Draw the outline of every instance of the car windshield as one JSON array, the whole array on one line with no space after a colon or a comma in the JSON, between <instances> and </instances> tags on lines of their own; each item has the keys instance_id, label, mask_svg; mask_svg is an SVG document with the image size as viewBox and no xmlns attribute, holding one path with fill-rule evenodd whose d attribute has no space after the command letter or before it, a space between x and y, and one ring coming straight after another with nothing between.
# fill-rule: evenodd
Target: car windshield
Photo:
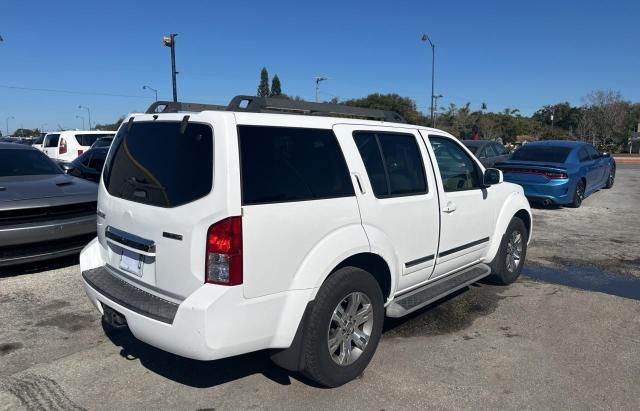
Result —
<instances>
[{"instance_id":1,"label":"car windshield","mask_svg":"<svg viewBox=\"0 0 640 411\"><path fill-rule=\"evenodd\" d=\"M465 145L468 150L472 152L470 153L476 154L477 151L479 147L474 145Z\"/></svg>"},{"instance_id":2,"label":"car windshield","mask_svg":"<svg viewBox=\"0 0 640 411\"><path fill-rule=\"evenodd\" d=\"M572 149L571 147L551 146L529 145L524 145L512 155L511 160L528 161L533 161L557 163L564 163Z\"/></svg>"},{"instance_id":3,"label":"car windshield","mask_svg":"<svg viewBox=\"0 0 640 411\"><path fill-rule=\"evenodd\" d=\"M31 175L43 175L60 174L63 172L56 166L54 162L41 152L37 150L29 149L0 149L0 177Z\"/></svg>"},{"instance_id":4,"label":"car windshield","mask_svg":"<svg viewBox=\"0 0 640 411\"><path fill-rule=\"evenodd\" d=\"M109 147L111 144L113 140L113 138L101 138L97 140L91 145L91 148L105 147Z\"/></svg>"}]
</instances>

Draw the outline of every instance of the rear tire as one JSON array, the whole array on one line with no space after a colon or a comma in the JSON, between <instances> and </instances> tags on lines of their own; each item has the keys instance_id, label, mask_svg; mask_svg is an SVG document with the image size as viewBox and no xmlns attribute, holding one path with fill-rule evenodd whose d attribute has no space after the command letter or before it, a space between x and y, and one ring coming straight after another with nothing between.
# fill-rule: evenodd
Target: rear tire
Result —
<instances>
[{"instance_id":1,"label":"rear tire","mask_svg":"<svg viewBox=\"0 0 640 411\"><path fill-rule=\"evenodd\" d=\"M615 176L616 170L615 166L612 166L608 177L607 182L604 188L609 189L613 187L615 180Z\"/></svg>"},{"instance_id":2,"label":"rear tire","mask_svg":"<svg viewBox=\"0 0 640 411\"><path fill-rule=\"evenodd\" d=\"M492 272L488 279L495 284L508 285L516 281L522 270L526 258L528 234L526 226L522 220L514 216L502 238L498 253L490 265Z\"/></svg>"},{"instance_id":3,"label":"rear tire","mask_svg":"<svg viewBox=\"0 0 640 411\"><path fill-rule=\"evenodd\" d=\"M576 188L574 192L573 202L569 205L574 208L578 208L581 206L582 202L584 199L585 187L585 183L582 179L576 184Z\"/></svg>"},{"instance_id":4,"label":"rear tire","mask_svg":"<svg viewBox=\"0 0 640 411\"><path fill-rule=\"evenodd\" d=\"M361 269L353 267L344 267L332 274L325 282L319 291L305 327L303 346L304 375L324 386L335 387L342 385L360 376L374 355L381 336L384 317L384 301L380 286L372 275Z\"/></svg>"}]
</instances>

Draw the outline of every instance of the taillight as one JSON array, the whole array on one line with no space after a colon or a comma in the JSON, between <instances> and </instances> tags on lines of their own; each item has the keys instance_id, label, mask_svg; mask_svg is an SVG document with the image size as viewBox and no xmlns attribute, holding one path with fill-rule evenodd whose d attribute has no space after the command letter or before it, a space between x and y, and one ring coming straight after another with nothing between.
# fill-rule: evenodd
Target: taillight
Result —
<instances>
[{"instance_id":1,"label":"taillight","mask_svg":"<svg viewBox=\"0 0 640 411\"><path fill-rule=\"evenodd\" d=\"M242 284L243 280L242 227L242 221L240 216L225 219L209 227L207 234L205 271L205 282L210 283L226 285L235 285Z\"/></svg>"},{"instance_id":2,"label":"taillight","mask_svg":"<svg viewBox=\"0 0 640 411\"><path fill-rule=\"evenodd\" d=\"M59 154L65 154L67 151L67 143L65 139L64 138L60 138L59 149Z\"/></svg>"},{"instance_id":3,"label":"taillight","mask_svg":"<svg viewBox=\"0 0 640 411\"><path fill-rule=\"evenodd\" d=\"M568 177L566 173L558 172L545 172L543 173L547 178L552 179L567 179Z\"/></svg>"},{"instance_id":4,"label":"taillight","mask_svg":"<svg viewBox=\"0 0 640 411\"><path fill-rule=\"evenodd\" d=\"M84 150L77 150L77 155L79 156L83 154Z\"/></svg>"}]
</instances>

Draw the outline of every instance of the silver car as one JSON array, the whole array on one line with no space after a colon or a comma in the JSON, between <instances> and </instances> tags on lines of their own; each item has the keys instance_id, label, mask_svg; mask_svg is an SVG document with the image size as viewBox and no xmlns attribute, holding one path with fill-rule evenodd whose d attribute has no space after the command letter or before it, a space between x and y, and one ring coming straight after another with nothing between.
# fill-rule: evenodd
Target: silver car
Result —
<instances>
[{"instance_id":1,"label":"silver car","mask_svg":"<svg viewBox=\"0 0 640 411\"><path fill-rule=\"evenodd\" d=\"M78 253L96 234L96 214L97 184L64 174L58 166L42 152L29 146L6 143L0 143L0 266L5 266L48 259Z\"/></svg>"}]
</instances>

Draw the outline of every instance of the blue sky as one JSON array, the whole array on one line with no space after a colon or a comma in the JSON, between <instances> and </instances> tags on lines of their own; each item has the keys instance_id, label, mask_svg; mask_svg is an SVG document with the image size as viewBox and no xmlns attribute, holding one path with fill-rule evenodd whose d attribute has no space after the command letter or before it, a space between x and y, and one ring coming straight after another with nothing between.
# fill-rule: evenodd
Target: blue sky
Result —
<instances>
[{"instance_id":1,"label":"blue sky","mask_svg":"<svg viewBox=\"0 0 640 411\"><path fill-rule=\"evenodd\" d=\"M143 111L152 101L153 93L141 89L145 84L159 89L160 98L171 98L170 51L161 44L162 34L177 32L178 97L185 101L227 103L235 94L254 94L262 65L281 78L284 93L314 99L314 75L324 75L331 79L322 84L323 99L362 97L372 92L395 92L415 99L420 110L427 110L430 85L431 51L420 39L423 32L431 36L436 46L436 92L445 95L440 104L471 102L476 109L484 100L493 112L509 107L529 114L542 105L566 100L580 105L582 96L595 89L619 89L627 99L640 102L640 1L445 1L267 1L77 1L0 0L0 85L0 125L5 132L5 118L11 115L10 130L19 127L81 127L79 104L90 106L93 122L110 122L131 111ZM79 94L7 88L14 87L73 91Z\"/></svg>"}]
</instances>

